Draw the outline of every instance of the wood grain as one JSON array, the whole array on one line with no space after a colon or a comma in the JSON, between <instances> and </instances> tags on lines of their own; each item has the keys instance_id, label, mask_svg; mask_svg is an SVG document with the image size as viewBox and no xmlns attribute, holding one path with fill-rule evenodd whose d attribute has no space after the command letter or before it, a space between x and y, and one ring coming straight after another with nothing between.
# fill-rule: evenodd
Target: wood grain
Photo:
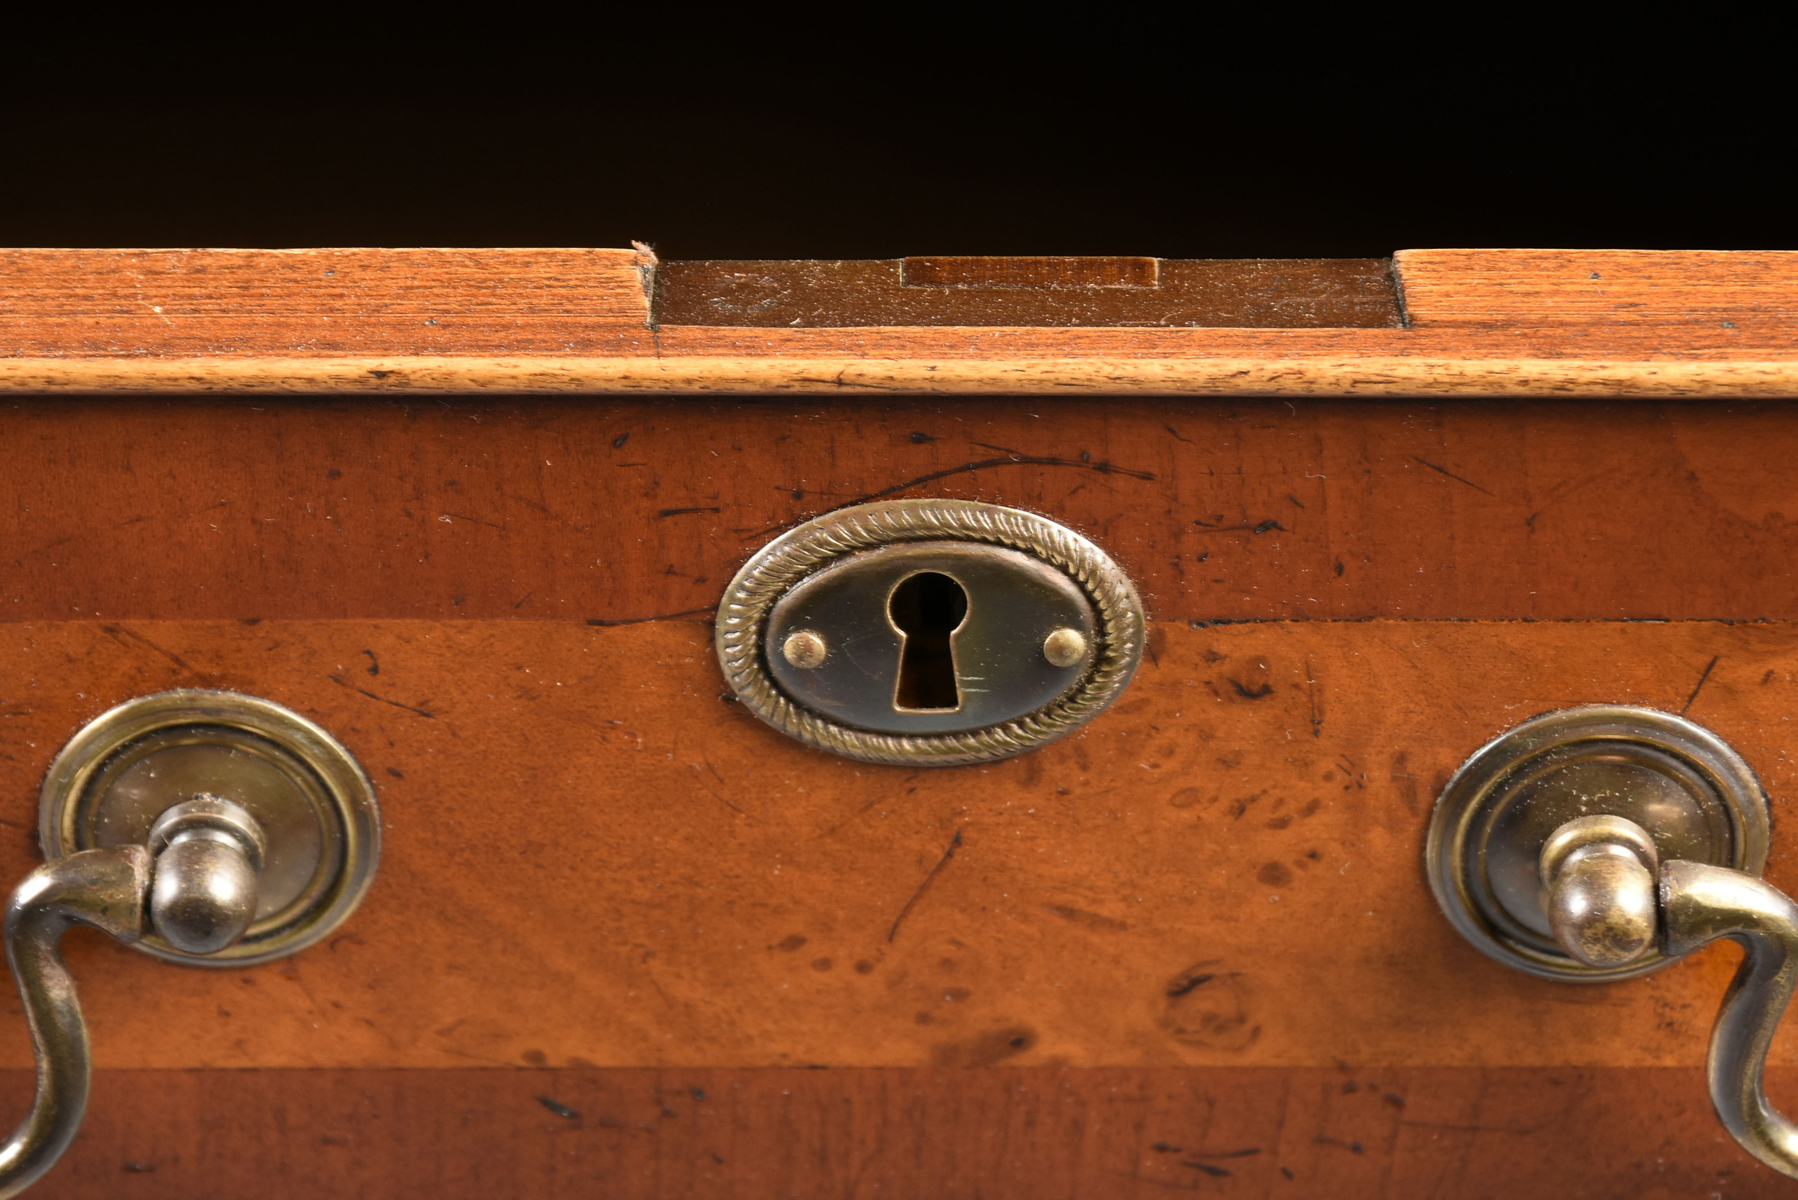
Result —
<instances>
[{"instance_id":1,"label":"wood grain","mask_svg":"<svg viewBox=\"0 0 1798 1200\"><path fill-rule=\"evenodd\" d=\"M711 610L729 577L756 546L803 519L867 496L948 496L1011 504L1047 513L1092 535L1132 573L1159 619L1201 622L1279 618L1798 619L1798 411L1784 406L1519 403L1211 402L1113 397L1105 401L996 399L974 406L902 398L824 406L791 401L595 400L263 401L92 398L0 406L0 440L20 465L0 478L0 620L313 618L560 619L608 623Z\"/></svg>"},{"instance_id":2,"label":"wood grain","mask_svg":"<svg viewBox=\"0 0 1798 1200\"><path fill-rule=\"evenodd\" d=\"M883 394L895 391L952 395L1130 393L1225 395L1798 397L1798 354L1793 350L1798 271L1792 255L1528 251L1409 251L1395 260L1409 328L731 328L650 324L645 260L628 251L45 251L9 251L0 262L0 388L29 393L106 390L305 393L471 391ZM323 274L339 256L355 286ZM1043 293L1001 288L1015 299Z\"/></svg>"},{"instance_id":3,"label":"wood grain","mask_svg":"<svg viewBox=\"0 0 1798 1200\"><path fill-rule=\"evenodd\" d=\"M921 346L915 334L885 329L880 358L836 331L822 343L805 343L788 333L729 340L703 330L696 344L674 333L658 334L663 353L655 358L450 357L175 359L0 359L0 390L31 394L74 393L280 395L391 394L593 394L792 395L811 399L908 394L970 397L1103 395L1423 398L1504 396L1561 398L1782 399L1798 398L1798 373L1784 349L1714 344L1735 339L1697 339L1678 346L1656 337L1639 347L1618 347L1588 336L1577 346L1529 346L1514 336L1473 344L1456 337L1430 344L1407 339L1407 355L1350 344L1334 336L1269 348L1199 330L1171 345L1087 345L1070 330L1042 339L1003 329L980 338L951 336Z\"/></svg>"},{"instance_id":4,"label":"wood grain","mask_svg":"<svg viewBox=\"0 0 1798 1200\"><path fill-rule=\"evenodd\" d=\"M1393 262L1403 282L1407 316L1413 327L1521 325L1682 326L1798 332L1798 251L1689 251L1444 249L1400 251Z\"/></svg>"},{"instance_id":5,"label":"wood grain","mask_svg":"<svg viewBox=\"0 0 1798 1200\"><path fill-rule=\"evenodd\" d=\"M1798 778L1798 623L1310 622L1154 628L1146 664L1118 705L1077 735L1000 765L916 771L860 765L799 746L725 700L703 619L596 628L572 622L9 622L0 634L0 878L20 878L34 863L35 790L51 758L80 723L118 700L178 685L243 689L295 707L344 739L380 785L386 857L365 906L329 945L262 970L180 970L94 937L71 950L102 1067L793 1066L1418 1066L1696 1066L1737 951L1724 945L1640 981L1591 989L1533 979L1480 957L1439 914L1423 878L1421 853L1431 802L1451 771L1494 733L1543 710L1599 700L1682 710L1731 741L1761 776L1783 829ZM0 1065L26 1066L29 1048L17 1013L0 1020ZM1798 851L1776 838L1768 879L1798 887ZM1774 1061L1798 1063L1798 1042L1783 1037Z\"/></svg>"},{"instance_id":6,"label":"wood grain","mask_svg":"<svg viewBox=\"0 0 1798 1200\"><path fill-rule=\"evenodd\" d=\"M1143 1198L1188 1192L1226 1197L1364 1198L1413 1197L1507 1200L1518 1196L1664 1198L1723 1195L1735 1200L1789 1195L1790 1182L1752 1163L1708 1114L1700 1070L1568 1068L1447 1070L1346 1065L1321 1069L738 1071L725 1070L99 1071L87 1123L70 1152L33 1195L112 1200L237 1200L241 1197L378 1196L388 1200L595 1195L624 1198L790 1197ZM28 1072L0 1073L0 1096L15 1111L30 1092ZM1776 1096L1798 1087L1798 1070L1774 1069L1769 1080Z\"/></svg>"},{"instance_id":7,"label":"wood grain","mask_svg":"<svg viewBox=\"0 0 1798 1200\"><path fill-rule=\"evenodd\" d=\"M167 359L387 357L428 357L452 354L585 356L645 353L649 310L635 250L385 249L250 250L92 250L0 249L0 356L7 358Z\"/></svg>"}]
</instances>

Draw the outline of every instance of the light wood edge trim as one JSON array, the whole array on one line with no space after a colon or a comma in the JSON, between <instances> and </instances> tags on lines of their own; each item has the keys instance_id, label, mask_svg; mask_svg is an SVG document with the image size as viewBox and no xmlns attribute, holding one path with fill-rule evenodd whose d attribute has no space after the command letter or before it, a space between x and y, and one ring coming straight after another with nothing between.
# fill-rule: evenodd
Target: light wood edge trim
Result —
<instances>
[{"instance_id":1,"label":"light wood edge trim","mask_svg":"<svg viewBox=\"0 0 1798 1200\"><path fill-rule=\"evenodd\" d=\"M556 394L679 393L1055 394L1098 393L1427 397L1444 395L1798 398L1798 361L1654 361L1435 358L1386 356L1271 358L944 360L678 357L557 358L401 357L390 358L0 359L0 391L28 394L106 392L159 394L221 392L290 394L507 392Z\"/></svg>"},{"instance_id":2,"label":"light wood edge trim","mask_svg":"<svg viewBox=\"0 0 1798 1200\"><path fill-rule=\"evenodd\" d=\"M1398 251L1391 266L1408 327L1416 329L1586 327L1728 325L1724 318L1784 324L1798 307L1798 251L1608 250L1436 248Z\"/></svg>"}]
</instances>

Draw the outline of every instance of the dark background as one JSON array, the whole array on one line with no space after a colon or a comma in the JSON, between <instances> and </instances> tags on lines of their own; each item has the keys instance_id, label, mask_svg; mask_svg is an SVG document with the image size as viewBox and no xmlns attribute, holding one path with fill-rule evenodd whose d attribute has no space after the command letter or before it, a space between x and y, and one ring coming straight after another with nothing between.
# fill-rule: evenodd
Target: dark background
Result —
<instances>
[{"instance_id":1,"label":"dark background","mask_svg":"<svg viewBox=\"0 0 1798 1200\"><path fill-rule=\"evenodd\" d=\"M1372 256L1419 246L1798 248L1789 165L1798 149L1783 35L1751 26L1666 32L1655 50L1626 49L1603 32L1574 42L1557 29L1471 28L1430 48L1409 50L1366 28L1171 26L1143 17L1075 21L1039 38L1040 13L1019 30L966 37L953 20L903 40L852 32L831 40L738 24L720 32L696 11L664 14L658 23L557 28L524 18L440 43L418 29L312 20L260 41L218 41L118 30L23 58L0 84L4 187L0 187L0 245L601 245L648 241L665 257L869 257L954 253L1118 253L1189 257Z\"/></svg>"}]
</instances>

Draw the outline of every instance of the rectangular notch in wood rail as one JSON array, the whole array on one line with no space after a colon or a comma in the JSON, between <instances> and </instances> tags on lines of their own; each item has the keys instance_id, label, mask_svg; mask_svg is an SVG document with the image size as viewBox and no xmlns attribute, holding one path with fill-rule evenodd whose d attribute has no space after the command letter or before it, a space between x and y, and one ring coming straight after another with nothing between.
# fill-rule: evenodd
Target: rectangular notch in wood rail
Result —
<instances>
[{"instance_id":1,"label":"rectangular notch in wood rail","mask_svg":"<svg viewBox=\"0 0 1798 1200\"><path fill-rule=\"evenodd\" d=\"M664 262L657 271L654 310L657 325L766 328L939 327L1394 328L1403 324L1389 259L1183 260L1146 258L940 257L879 260L729 260Z\"/></svg>"}]
</instances>

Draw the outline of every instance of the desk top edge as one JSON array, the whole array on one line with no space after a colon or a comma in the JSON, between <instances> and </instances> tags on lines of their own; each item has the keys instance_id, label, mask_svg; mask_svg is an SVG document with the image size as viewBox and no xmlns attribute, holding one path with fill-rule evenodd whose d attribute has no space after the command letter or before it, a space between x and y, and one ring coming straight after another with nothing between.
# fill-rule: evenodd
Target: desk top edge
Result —
<instances>
[{"instance_id":1,"label":"desk top edge","mask_svg":"<svg viewBox=\"0 0 1798 1200\"><path fill-rule=\"evenodd\" d=\"M1171 260L1148 257L926 258L821 262L659 262L648 249L323 248L317 249L0 249L0 390L29 393L234 391L315 394L407 391L1012 394L1090 392L1317 395L1798 396L1798 251L1439 249L1401 251L1389 259Z\"/></svg>"}]
</instances>

